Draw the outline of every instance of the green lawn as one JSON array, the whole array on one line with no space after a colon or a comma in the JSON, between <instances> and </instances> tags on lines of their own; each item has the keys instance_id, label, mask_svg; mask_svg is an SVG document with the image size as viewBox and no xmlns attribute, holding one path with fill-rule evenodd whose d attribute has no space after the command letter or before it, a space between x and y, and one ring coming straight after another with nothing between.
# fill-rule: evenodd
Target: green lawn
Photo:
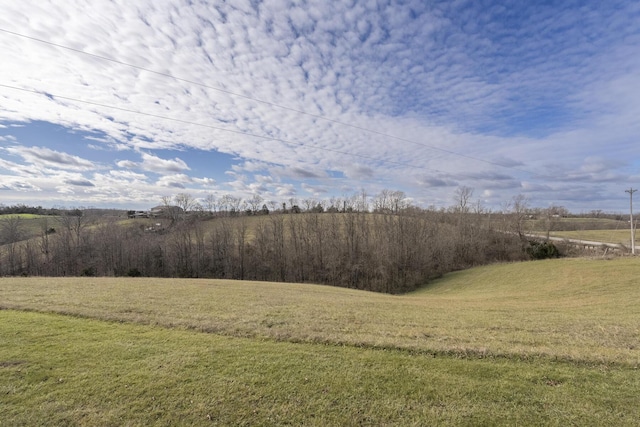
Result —
<instances>
[{"instance_id":1,"label":"green lawn","mask_svg":"<svg viewBox=\"0 0 640 427\"><path fill-rule=\"evenodd\" d=\"M4 221L18 217L20 222L19 229L20 227L21 240L26 240L34 238L41 235L44 221L45 222L46 220L47 228L58 227L58 217L32 214L9 214L5 215L0 215L0 227L1 229Z\"/></svg>"},{"instance_id":2,"label":"green lawn","mask_svg":"<svg viewBox=\"0 0 640 427\"><path fill-rule=\"evenodd\" d=\"M34 214L21 213L19 214L6 214L0 215L0 220L4 219L5 218L15 218L17 217L23 219L37 219L45 217L50 217L50 216Z\"/></svg>"},{"instance_id":3,"label":"green lawn","mask_svg":"<svg viewBox=\"0 0 640 427\"><path fill-rule=\"evenodd\" d=\"M0 278L0 376L1 425L507 425L635 425L640 417L640 371L640 319L637 314L639 261L635 257L610 260L568 259L490 266L454 273L410 295L394 296L324 286L206 280L83 278Z\"/></svg>"},{"instance_id":4,"label":"green lawn","mask_svg":"<svg viewBox=\"0 0 640 427\"><path fill-rule=\"evenodd\" d=\"M634 425L640 415L637 393L640 388L640 375L631 368L600 366L583 366L560 362L442 357L344 346L279 342L222 336L191 331L92 320L49 314L0 311L0 392L4 425L319 425Z\"/></svg>"}]
</instances>

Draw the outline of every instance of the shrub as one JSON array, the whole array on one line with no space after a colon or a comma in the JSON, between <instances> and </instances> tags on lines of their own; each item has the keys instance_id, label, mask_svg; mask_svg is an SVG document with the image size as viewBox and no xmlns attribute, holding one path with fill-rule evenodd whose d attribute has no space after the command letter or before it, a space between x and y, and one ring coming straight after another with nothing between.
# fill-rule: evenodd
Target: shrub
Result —
<instances>
[{"instance_id":1,"label":"shrub","mask_svg":"<svg viewBox=\"0 0 640 427\"><path fill-rule=\"evenodd\" d=\"M141 277L142 275L142 273L136 268L132 268L128 270L127 275L129 277Z\"/></svg>"},{"instance_id":2,"label":"shrub","mask_svg":"<svg viewBox=\"0 0 640 427\"><path fill-rule=\"evenodd\" d=\"M543 242L533 241L529 241L529 247L527 248L527 252L532 259L541 260L539 259L558 258L560 255L560 253L556 246L550 241Z\"/></svg>"},{"instance_id":3,"label":"shrub","mask_svg":"<svg viewBox=\"0 0 640 427\"><path fill-rule=\"evenodd\" d=\"M92 266L90 267L82 269L81 276L92 277L96 276L97 272L95 267Z\"/></svg>"}]
</instances>

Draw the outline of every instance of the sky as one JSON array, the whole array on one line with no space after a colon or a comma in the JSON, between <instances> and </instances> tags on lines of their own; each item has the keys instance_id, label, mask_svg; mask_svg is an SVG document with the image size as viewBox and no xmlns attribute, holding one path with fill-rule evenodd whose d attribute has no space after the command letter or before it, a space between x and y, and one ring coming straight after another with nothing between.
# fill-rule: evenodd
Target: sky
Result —
<instances>
[{"instance_id":1,"label":"sky","mask_svg":"<svg viewBox=\"0 0 640 427\"><path fill-rule=\"evenodd\" d=\"M404 191L412 202L421 207L453 205L459 188L473 188L473 200L488 209L500 209L520 194L536 207L563 206L574 212L629 212L629 189L640 186L640 1L468 0L437 1L283 0L249 1L127 0L0 0L0 204L147 209L160 203L162 197L186 193L198 199L229 194L246 200L256 195L273 202L341 197L364 191L373 197L384 189Z\"/></svg>"}]
</instances>

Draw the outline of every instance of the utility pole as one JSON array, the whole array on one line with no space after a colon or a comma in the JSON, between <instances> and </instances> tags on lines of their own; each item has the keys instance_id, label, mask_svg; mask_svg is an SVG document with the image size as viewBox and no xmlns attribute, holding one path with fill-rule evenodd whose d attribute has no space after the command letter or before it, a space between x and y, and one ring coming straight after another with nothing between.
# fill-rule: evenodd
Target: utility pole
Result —
<instances>
[{"instance_id":1,"label":"utility pole","mask_svg":"<svg viewBox=\"0 0 640 427\"><path fill-rule=\"evenodd\" d=\"M631 239L631 253L635 255L635 232L633 216L633 204L632 206L633 193L637 191L637 189L630 188L629 190L624 191L630 194L630 217Z\"/></svg>"}]
</instances>

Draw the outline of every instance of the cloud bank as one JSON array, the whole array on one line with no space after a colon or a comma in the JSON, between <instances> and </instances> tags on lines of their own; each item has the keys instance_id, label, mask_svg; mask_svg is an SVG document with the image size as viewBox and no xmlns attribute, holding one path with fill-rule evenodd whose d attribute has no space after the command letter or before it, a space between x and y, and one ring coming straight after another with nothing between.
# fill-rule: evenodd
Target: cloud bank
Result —
<instances>
[{"instance_id":1,"label":"cloud bank","mask_svg":"<svg viewBox=\"0 0 640 427\"><path fill-rule=\"evenodd\" d=\"M245 197L259 193L267 200L337 194L364 188L371 194L385 188L404 190L422 205L450 205L456 186L474 187L487 206L495 206L522 192L538 205L562 204L574 209L624 209L624 189L637 183L640 98L640 6L635 2L595 2L538 5L534 2L386 2L277 1L213 3L202 1L71 1L7 2L0 17L0 41L4 54L0 74L1 172L4 192L26 201L30 194L68 204L151 203L177 189L199 195L238 192ZM50 123L78 136L52 147L44 140L29 142L15 137L11 124Z\"/></svg>"}]
</instances>

